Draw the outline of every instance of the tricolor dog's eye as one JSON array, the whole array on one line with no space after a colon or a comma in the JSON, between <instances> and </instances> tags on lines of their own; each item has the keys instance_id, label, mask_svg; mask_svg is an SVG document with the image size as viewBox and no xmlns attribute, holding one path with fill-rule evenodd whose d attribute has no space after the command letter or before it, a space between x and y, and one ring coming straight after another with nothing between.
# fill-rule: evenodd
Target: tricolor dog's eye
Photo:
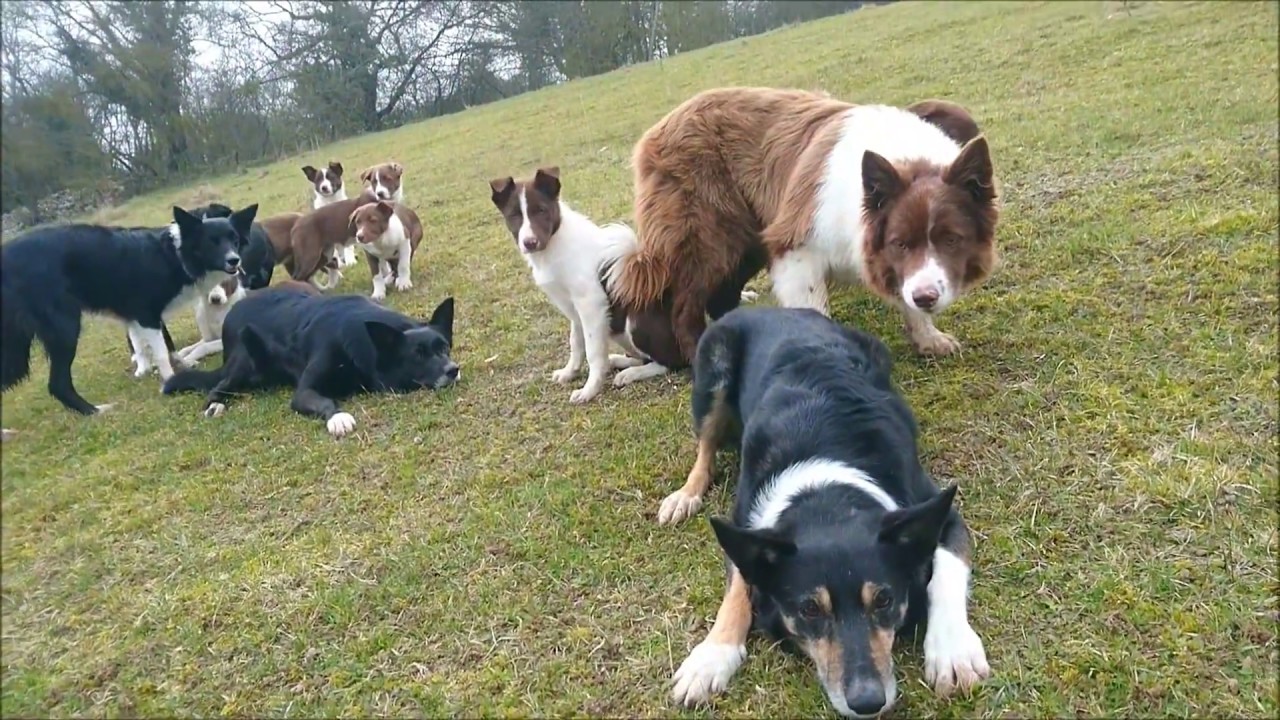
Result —
<instances>
[{"instance_id":1,"label":"tricolor dog's eye","mask_svg":"<svg viewBox=\"0 0 1280 720\"><path fill-rule=\"evenodd\" d=\"M877 593L873 601L873 609L877 611L884 611L889 609L892 605L893 599L890 593L882 591Z\"/></svg>"},{"instance_id":2,"label":"tricolor dog's eye","mask_svg":"<svg viewBox=\"0 0 1280 720\"><path fill-rule=\"evenodd\" d=\"M818 603L812 599L807 599L801 603L799 610L800 614L803 619L812 621L822 618L822 609Z\"/></svg>"}]
</instances>

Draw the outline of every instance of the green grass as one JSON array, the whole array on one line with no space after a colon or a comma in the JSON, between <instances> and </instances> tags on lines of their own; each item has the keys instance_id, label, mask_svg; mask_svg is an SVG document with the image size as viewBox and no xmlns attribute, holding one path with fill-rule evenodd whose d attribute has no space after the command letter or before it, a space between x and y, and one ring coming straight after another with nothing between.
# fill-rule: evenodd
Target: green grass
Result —
<instances>
[{"instance_id":1,"label":"green grass","mask_svg":"<svg viewBox=\"0 0 1280 720\"><path fill-rule=\"evenodd\" d=\"M3 446L3 705L4 715L518 715L669 716L669 674L709 626L722 591L721 561L705 516L728 510L731 492L720 482L699 517L673 529L654 522L659 501L682 482L693 458L685 375L608 392L582 408L547 376L563 362L567 326L532 282L489 200L488 178L559 163L570 202L597 220L630 218L630 145L652 122L695 91L732 83L821 88L848 100L901 103L942 95L971 107L989 136L1005 190L1001 270L938 323L967 345L963 356L932 362L911 356L896 313L855 289L835 293L835 317L881 335L898 359L897 378L920 418L927 467L962 486L959 502L976 536L972 616L996 675L969 699L941 702L921 682L919 644L899 643L900 716L1276 716L1277 650L1277 5L1209 2L1189 4L1072 3L899 5L866 10L523 96L442 119L351 140L292 161L210 182L217 198L277 213L306 206L302 164L338 159L351 169L392 157L407 166L407 195L428 227L411 294L390 294L390 305L423 316L447 293L459 298L456 356L465 369L462 386L439 394L353 399L358 434L335 443L318 423L291 413L284 392L241 400L220 420L201 419L198 397L161 398L156 379L133 380L120 327L95 319L83 337L75 378L91 402L120 402L115 412L89 419L73 416L46 395L43 358L27 384L5 396L3 422L23 435ZM756 639L745 667L713 709L688 715L816 716L831 713L808 667ZM139 198L100 219L162 225L172 202L189 202L196 187ZM369 292L364 267L348 271L343 290ZM186 317L172 326L179 343L195 336Z\"/></svg>"}]
</instances>

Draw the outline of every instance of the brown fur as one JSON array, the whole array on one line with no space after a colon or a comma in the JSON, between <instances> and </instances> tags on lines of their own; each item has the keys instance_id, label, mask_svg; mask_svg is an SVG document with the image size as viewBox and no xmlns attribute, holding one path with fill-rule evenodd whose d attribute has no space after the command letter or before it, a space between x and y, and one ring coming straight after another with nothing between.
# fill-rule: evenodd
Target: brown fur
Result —
<instances>
[{"instance_id":1,"label":"brown fur","mask_svg":"<svg viewBox=\"0 0 1280 720\"><path fill-rule=\"evenodd\" d=\"M293 227L304 214L296 212L288 212L272 216L258 221L267 235L274 252L276 263L285 265L287 269L292 267L292 257L291 234Z\"/></svg>"},{"instance_id":2,"label":"brown fur","mask_svg":"<svg viewBox=\"0 0 1280 720\"><path fill-rule=\"evenodd\" d=\"M378 201L358 207L349 218L349 232L356 236L358 243L373 243L386 231L392 213L401 220L410 243L410 261L416 256L416 251L423 236L423 226L417 214L405 204ZM371 271L375 276L379 271L379 260L372 255L365 253ZM398 276L398 253L389 259L393 269L393 277Z\"/></svg>"},{"instance_id":3,"label":"brown fur","mask_svg":"<svg viewBox=\"0 0 1280 720\"><path fill-rule=\"evenodd\" d=\"M404 169L402 165L396 162L386 162L365 169L361 174L361 180L364 187L372 189L374 174L377 173L382 185L394 196L401 186Z\"/></svg>"},{"instance_id":4,"label":"brown fur","mask_svg":"<svg viewBox=\"0 0 1280 720\"><path fill-rule=\"evenodd\" d=\"M661 303L669 306L671 323L681 357L691 360L709 314L714 319L736 306L741 289L761 268L807 239L815 210L817 191L827 159L839 136L843 113L855 106L814 92L763 88L721 88L700 93L672 110L641 137L633 151L638 252L625 263L614 293L629 311L642 310ZM959 143L976 135L977 125L962 107L946 101L929 99L908 109L951 134ZM980 275L987 264L980 260L965 276Z\"/></svg>"},{"instance_id":5,"label":"brown fur","mask_svg":"<svg viewBox=\"0 0 1280 720\"><path fill-rule=\"evenodd\" d=\"M349 221L351 214L360 206L377 200L371 191L365 190L359 196L327 205L313 211L296 220L290 235L290 250L293 260L293 266L290 270L291 278L298 280L308 280L323 267L330 258L334 247L346 242L351 236Z\"/></svg>"}]
</instances>

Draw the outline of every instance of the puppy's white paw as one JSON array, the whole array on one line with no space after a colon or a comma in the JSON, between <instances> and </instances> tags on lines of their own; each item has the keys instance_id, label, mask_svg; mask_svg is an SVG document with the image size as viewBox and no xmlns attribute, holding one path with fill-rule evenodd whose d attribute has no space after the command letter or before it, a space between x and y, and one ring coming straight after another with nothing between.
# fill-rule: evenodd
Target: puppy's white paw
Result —
<instances>
[{"instance_id":1,"label":"puppy's white paw","mask_svg":"<svg viewBox=\"0 0 1280 720\"><path fill-rule=\"evenodd\" d=\"M18 434L16 431L9 429L0 429L0 442L8 441L14 438Z\"/></svg>"},{"instance_id":2,"label":"puppy's white paw","mask_svg":"<svg viewBox=\"0 0 1280 720\"><path fill-rule=\"evenodd\" d=\"M203 413L206 418L215 418L220 416L225 412L227 408L225 404L217 402L209 404L206 408Z\"/></svg>"},{"instance_id":3,"label":"puppy's white paw","mask_svg":"<svg viewBox=\"0 0 1280 720\"><path fill-rule=\"evenodd\" d=\"M399 291L406 291L412 288L413 286L411 279L407 277L397 277L395 281L395 288Z\"/></svg>"},{"instance_id":4,"label":"puppy's white paw","mask_svg":"<svg viewBox=\"0 0 1280 720\"><path fill-rule=\"evenodd\" d=\"M758 299L758 295L755 291L743 290L740 294L740 298L741 302L753 302Z\"/></svg>"},{"instance_id":5,"label":"puppy's white paw","mask_svg":"<svg viewBox=\"0 0 1280 720\"><path fill-rule=\"evenodd\" d=\"M704 702L725 689L730 679L741 665L746 656L746 646L704 641L696 646L674 674L672 696L676 703L691 706Z\"/></svg>"},{"instance_id":6,"label":"puppy's white paw","mask_svg":"<svg viewBox=\"0 0 1280 720\"><path fill-rule=\"evenodd\" d=\"M602 389L602 383L597 382L595 383L589 382L581 388L571 393L570 402L574 404L582 404L591 400L599 394Z\"/></svg>"},{"instance_id":7,"label":"puppy's white paw","mask_svg":"<svg viewBox=\"0 0 1280 720\"><path fill-rule=\"evenodd\" d=\"M348 413L344 412L338 412L331 417L327 422L327 428L330 434L335 438L340 438L354 431L356 427L356 423L354 417Z\"/></svg>"},{"instance_id":8,"label":"puppy's white paw","mask_svg":"<svg viewBox=\"0 0 1280 720\"><path fill-rule=\"evenodd\" d=\"M648 362L640 365L623 369L614 374L613 383L614 387L623 387L634 382L646 379L655 376L647 366Z\"/></svg>"},{"instance_id":9,"label":"puppy's white paw","mask_svg":"<svg viewBox=\"0 0 1280 720\"><path fill-rule=\"evenodd\" d=\"M374 301L380 303L384 301L386 296L385 289L380 290L374 290L370 297Z\"/></svg>"},{"instance_id":10,"label":"puppy's white paw","mask_svg":"<svg viewBox=\"0 0 1280 720\"><path fill-rule=\"evenodd\" d=\"M96 412L100 414L107 412L113 409L115 405L114 403L95 405Z\"/></svg>"},{"instance_id":11,"label":"puppy's white paw","mask_svg":"<svg viewBox=\"0 0 1280 720\"><path fill-rule=\"evenodd\" d=\"M569 366L567 366L551 373L551 381L561 384L565 384L573 380L578 375L578 369Z\"/></svg>"},{"instance_id":12,"label":"puppy's white paw","mask_svg":"<svg viewBox=\"0 0 1280 720\"><path fill-rule=\"evenodd\" d=\"M137 378L141 378L145 376L150 373L151 369L150 367L140 366L133 373L133 377Z\"/></svg>"},{"instance_id":13,"label":"puppy's white paw","mask_svg":"<svg viewBox=\"0 0 1280 720\"><path fill-rule=\"evenodd\" d=\"M687 494L681 490L677 490L666 497L661 504L658 515L658 524L663 525L678 523L694 515L700 508L703 502L701 497Z\"/></svg>"},{"instance_id":14,"label":"puppy's white paw","mask_svg":"<svg viewBox=\"0 0 1280 720\"><path fill-rule=\"evenodd\" d=\"M928 627L924 643L925 665L925 680L939 696L946 697L956 690L966 693L990 675L991 671L986 658L982 641L968 623L940 623Z\"/></svg>"},{"instance_id":15,"label":"puppy's white paw","mask_svg":"<svg viewBox=\"0 0 1280 720\"><path fill-rule=\"evenodd\" d=\"M609 354L609 360L610 364L613 369L618 370L635 367L646 364L645 360L621 354Z\"/></svg>"}]
</instances>

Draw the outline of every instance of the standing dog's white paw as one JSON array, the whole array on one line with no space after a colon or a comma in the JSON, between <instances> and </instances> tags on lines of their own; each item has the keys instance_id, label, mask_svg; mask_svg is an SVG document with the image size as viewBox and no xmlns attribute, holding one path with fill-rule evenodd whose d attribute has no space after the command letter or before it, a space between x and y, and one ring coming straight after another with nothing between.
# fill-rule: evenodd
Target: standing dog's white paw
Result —
<instances>
[{"instance_id":1,"label":"standing dog's white paw","mask_svg":"<svg viewBox=\"0 0 1280 720\"><path fill-rule=\"evenodd\" d=\"M574 404L582 404L591 400L600 393L601 389L599 382L595 384L589 383L581 388L572 392L570 398L570 402Z\"/></svg>"},{"instance_id":2,"label":"standing dog's white paw","mask_svg":"<svg viewBox=\"0 0 1280 720\"><path fill-rule=\"evenodd\" d=\"M916 333L911 338L918 351L921 355L939 357L953 354L961 350L961 344L954 336L931 328L931 331Z\"/></svg>"},{"instance_id":3,"label":"standing dog's white paw","mask_svg":"<svg viewBox=\"0 0 1280 720\"><path fill-rule=\"evenodd\" d=\"M385 300L386 295L384 290L376 290L370 294L371 299L376 302L381 303Z\"/></svg>"},{"instance_id":4,"label":"standing dog's white paw","mask_svg":"<svg viewBox=\"0 0 1280 720\"><path fill-rule=\"evenodd\" d=\"M410 278L406 277L397 277L395 280L395 288L399 291L406 291L412 288L413 286Z\"/></svg>"},{"instance_id":5,"label":"standing dog's white paw","mask_svg":"<svg viewBox=\"0 0 1280 720\"><path fill-rule=\"evenodd\" d=\"M723 691L731 678L741 665L746 656L745 646L713 642L708 640L697 645L674 674L672 696L676 703L690 706L707 701L710 697Z\"/></svg>"},{"instance_id":6,"label":"standing dog's white paw","mask_svg":"<svg viewBox=\"0 0 1280 720\"><path fill-rule=\"evenodd\" d=\"M924 644L925 666L925 680L941 697L947 697L957 689L966 693L991 674L981 639L967 622L955 623L940 623L927 629Z\"/></svg>"},{"instance_id":7,"label":"standing dog's white paw","mask_svg":"<svg viewBox=\"0 0 1280 720\"><path fill-rule=\"evenodd\" d=\"M115 404L113 403L97 405L96 404L95 409L97 413L104 413L109 411L113 409Z\"/></svg>"},{"instance_id":8,"label":"standing dog's white paw","mask_svg":"<svg viewBox=\"0 0 1280 720\"><path fill-rule=\"evenodd\" d=\"M627 355L619 354L610 354L609 359L611 367L616 370L620 370L645 365L647 361Z\"/></svg>"},{"instance_id":9,"label":"standing dog's white paw","mask_svg":"<svg viewBox=\"0 0 1280 720\"><path fill-rule=\"evenodd\" d=\"M740 294L740 302L753 302L758 299L758 295L755 291L743 290Z\"/></svg>"},{"instance_id":10,"label":"standing dog's white paw","mask_svg":"<svg viewBox=\"0 0 1280 720\"><path fill-rule=\"evenodd\" d=\"M355 430L356 424L354 417L348 413L344 412L338 412L329 418L327 422L327 428L330 434L335 438L340 438Z\"/></svg>"},{"instance_id":11,"label":"standing dog's white paw","mask_svg":"<svg viewBox=\"0 0 1280 720\"><path fill-rule=\"evenodd\" d=\"M658 523L662 525L678 523L694 515L700 508L703 502L701 497L687 494L681 490L677 490L666 497L660 507L658 515Z\"/></svg>"},{"instance_id":12,"label":"standing dog's white paw","mask_svg":"<svg viewBox=\"0 0 1280 720\"><path fill-rule=\"evenodd\" d=\"M221 416L227 409L225 404L219 402L209 403L204 412L204 416L207 418L215 418Z\"/></svg>"},{"instance_id":13,"label":"standing dog's white paw","mask_svg":"<svg viewBox=\"0 0 1280 720\"><path fill-rule=\"evenodd\" d=\"M559 384L566 384L575 378L578 373L578 369L567 366L556 371L551 374L551 380Z\"/></svg>"}]
</instances>

